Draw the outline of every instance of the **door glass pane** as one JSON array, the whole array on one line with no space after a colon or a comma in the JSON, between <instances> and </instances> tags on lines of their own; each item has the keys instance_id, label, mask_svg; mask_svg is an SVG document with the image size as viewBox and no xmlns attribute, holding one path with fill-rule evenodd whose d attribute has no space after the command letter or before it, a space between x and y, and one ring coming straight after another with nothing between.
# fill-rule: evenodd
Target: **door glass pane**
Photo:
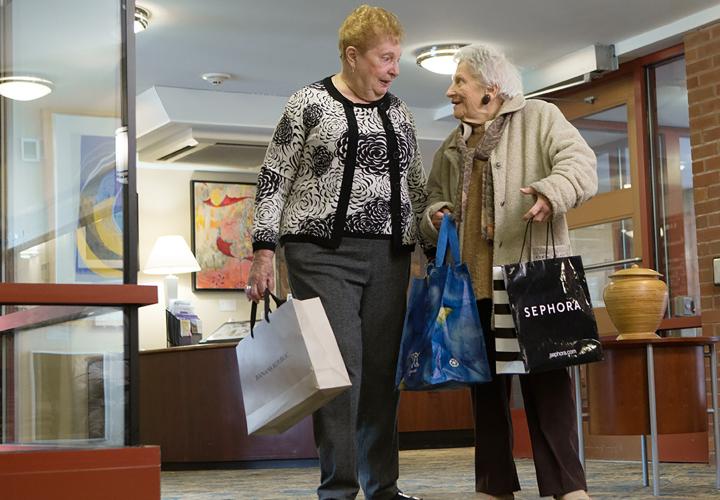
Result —
<instances>
[{"instance_id":1,"label":"door glass pane","mask_svg":"<svg viewBox=\"0 0 720 500\"><path fill-rule=\"evenodd\" d=\"M51 82L49 94L27 101L2 96L0 122L3 178L2 195L4 202L3 245L5 263L3 281L37 283L121 283L123 276L123 221L122 184L116 180L116 135L122 145L121 118L122 83L121 78L121 9L118 0L72 0L65 2L24 0L0 4L0 20L6 28L0 41L0 58L2 73L42 79Z\"/></svg>"},{"instance_id":2,"label":"door glass pane","mask_svg":"<svg viewBox=\"0 0 720 500\"><path fill-rule=\"evenodd\" d=\"M650 100L656 106L655 119L651 122L652 144L652 161L654 188L653 206L656 223L654 229L657 270L663 274L668 285L670 298L668 314L672 316L691 316L699 314L700 289L698 276L696 231L687 94L684 57L650 68L651 95Z\"/></svg>"},{"instance_id":3,"label":"door glass pane","mask_svg":"<svg viewBox=\"0 0 720 500\"><path fill-rule=\"evenodd\" d=\"M0 364L5 414L2 443L33 444L47 446L122 446L125 442L125 394L127 383L127 373L124 352L123 312L121 308L41 307L31 309L35 316L52 318L40 326L23 328L3 337L4 357L11 357L6 364Z\"/></svg>"},{"instance_id":4,"label":"door glass pane","mask_svg":"<svg viewBox=\"0 0 720 500\"><path fill-rule=\"evenodd\" d=\"M598 185L598 193L602 193L622 189L628 189L632 187L630 171L627 125L627 105L623 105L570 121L580 132L583 137L594 151L597 157Z\"/></svg>"},{"instance_id":5,"label":"door glass pane","mask_svg":"<svg viewBox=\"0 0 720 500\"><path fill-rule=\"evenodd\" d=\"M586 268L586 278L591 296L591 300L594 307L604 307L602 296L604 288L608 282L608 277L616 270L623 269L627 264L612 265L610 263L632 258L632 250L634 237L632 219L625 219L618 221L605 223L574 229L569 232L574 254L580 255ZM603 267L602 264L609 264Z\"/></svg>"}]
</instances>

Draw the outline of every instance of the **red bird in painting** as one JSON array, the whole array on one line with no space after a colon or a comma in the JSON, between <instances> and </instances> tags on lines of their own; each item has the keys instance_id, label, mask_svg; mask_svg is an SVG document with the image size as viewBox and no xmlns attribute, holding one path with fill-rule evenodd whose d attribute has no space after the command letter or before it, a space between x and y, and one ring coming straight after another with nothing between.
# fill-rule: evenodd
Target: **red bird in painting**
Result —
<instances>
[{"instance_id":1,"label":"red bird in painting","mask_svg":"<svg viewBox=\"0 0 720 500\"><path fill-rule=\"evenodd\" d=\"M221 253L230 257L234 257L232 253L231 252L231 246L232 244L224 240L219 236L216 240L216 244L218 249Z\"/></svg>"},{"instance_id":2,"label":"red bird in painting","mask_svg":"<svg viewBox=\"0 0 720 500\"><path fill-rule=\"evenodd\" d=\"M218 204L214 203L210 197L202 201L205 204L217 208L227 206L242 201L251 197L247 196L243 197L231 197L226 194L222 201Z\"/></svg>"}]
</instances>

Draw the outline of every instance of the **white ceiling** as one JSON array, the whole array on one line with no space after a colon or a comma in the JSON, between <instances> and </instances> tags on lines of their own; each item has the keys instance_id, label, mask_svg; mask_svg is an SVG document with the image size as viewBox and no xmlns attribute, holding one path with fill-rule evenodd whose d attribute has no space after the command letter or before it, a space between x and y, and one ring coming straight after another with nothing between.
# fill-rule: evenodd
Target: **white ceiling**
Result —
<instances>
[{"instance_id":1,"label":"white ceiling","mask_svg":"<svg viewBox=\"0 0 720 500\"><path fill-rule=\"evenodd\" d=\"M154 87L173 87L188 98L179 101L186 114L185 125L215 124L230 128L242 124L269 136L287 96L300 87L338 71L337 29L344 17L361 2L343 0L137 0L153 13L149 29L136 36L136 94ZM596 43L614 46L622 61L679 42L684 32L720 18L720 2L705 0L386 0L376 2L397 14L406 31L401 74L391 90L414 108L418 129L426 140L427 158L454 123L437 119L435 112L448 104L444 95L450 78L422 70L414 63L414 54L421 46L444 42L484 42L500 47L527 72ZM0 72L26 73L55 81L54 93L36 101L13 104L17 134L40 136L40 118L55 113L119 117L120 113L119 0L0 0L4 15L11 17L6 66ZM241 94L226 108L205 107L197 92L178 89L198 89L211 96ZM200 78L206 72L228 72L234 77L218 90ZM673 102L677 100L670 91L662 99ZM685 75L668 75L668 83Z\"/></svg>"},{"instance_id":2,"label":"white ceiling","mask_svg":"<svg viewBox=\"0 0 720 500\"><path fill-rule=\"evenodd\" d=\"M212 89L200 76L207 72L227 72L234 77L221 88L227 92L287 96L303 85L338 71L337 29L344 17L361 2L345 0L153 0L138 0L139 4L149 8L153 16L148 30L139 34L136 39L138 94L152 86ZM446 104L444 93L450 78L432 74L415 66L413 54L419 47L438 42L486 42L502 48L517 64L528 70L595 43L629 47L646 32L659 31L677 21L706 11L715 14L719 2L707 0L502 0L388 0L373 2L397 14L406 31L401 74L391 90L413 107L436 108ZM674 40L661 40L660 44L666 45ZM635 54L628 52L621 59Z\"/></svg>"}]
</instances>

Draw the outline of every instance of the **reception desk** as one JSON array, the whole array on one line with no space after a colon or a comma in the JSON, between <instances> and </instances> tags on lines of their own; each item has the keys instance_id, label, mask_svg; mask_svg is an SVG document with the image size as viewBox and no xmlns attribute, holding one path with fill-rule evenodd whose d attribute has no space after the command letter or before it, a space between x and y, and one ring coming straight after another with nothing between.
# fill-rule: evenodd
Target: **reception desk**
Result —
<instances>
[{"instance_id":1,"label":"reception desk","mask_svg":"<svg viewBox=\"0 0 720 500\"><path fill-rule=\"evenodd\" d=\"M200 345L141 351L139 356L140 386L140 443L160 445L162 465L182 465L285 459L304 459L316 457L311 418L307 418L283 434L275 436L248 436L238 373L235 343Z\"/></svg>"},{"instance_id":2,"label":"reception desk","mask_svg":"<svg viewBox=\"0 0 720 500\"><path fill-rule=\"evenodd\" d=\"M248 436L238 374L235 350L236 342L178 347L141 351L139 358L140 380L140 443L160 445L163 466L197 465L266 460L316 458L311 417L307 418L283 434L276 436ZM430 434L433 439L438 439L436 434L459 431L472 434L473 425L469 389L455 391L402 393L399 416L399 430L406 436L422 441Z\"/></svg>"}]
</instances>

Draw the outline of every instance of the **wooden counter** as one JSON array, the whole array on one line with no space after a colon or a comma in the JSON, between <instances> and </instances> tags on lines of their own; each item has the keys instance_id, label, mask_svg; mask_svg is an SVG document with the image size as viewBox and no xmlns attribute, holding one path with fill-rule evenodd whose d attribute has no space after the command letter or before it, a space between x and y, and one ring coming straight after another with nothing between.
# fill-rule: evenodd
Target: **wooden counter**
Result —
<instances>
[{"instance_id":1,"label":"wooden counter","mask_svg":"<svg viewBox=\"0 0 720 500\"><path fill-rule=\"evenodd\" d=\"M240 387L235 349L236 343L223 343L141 351L139 356L140 374L140 443L160 445L162 464L251 461L273 459L303 459L316 457L311 421L309 417L283 434L275 436L248 436Z\"/></svg>"}]
</instances>

